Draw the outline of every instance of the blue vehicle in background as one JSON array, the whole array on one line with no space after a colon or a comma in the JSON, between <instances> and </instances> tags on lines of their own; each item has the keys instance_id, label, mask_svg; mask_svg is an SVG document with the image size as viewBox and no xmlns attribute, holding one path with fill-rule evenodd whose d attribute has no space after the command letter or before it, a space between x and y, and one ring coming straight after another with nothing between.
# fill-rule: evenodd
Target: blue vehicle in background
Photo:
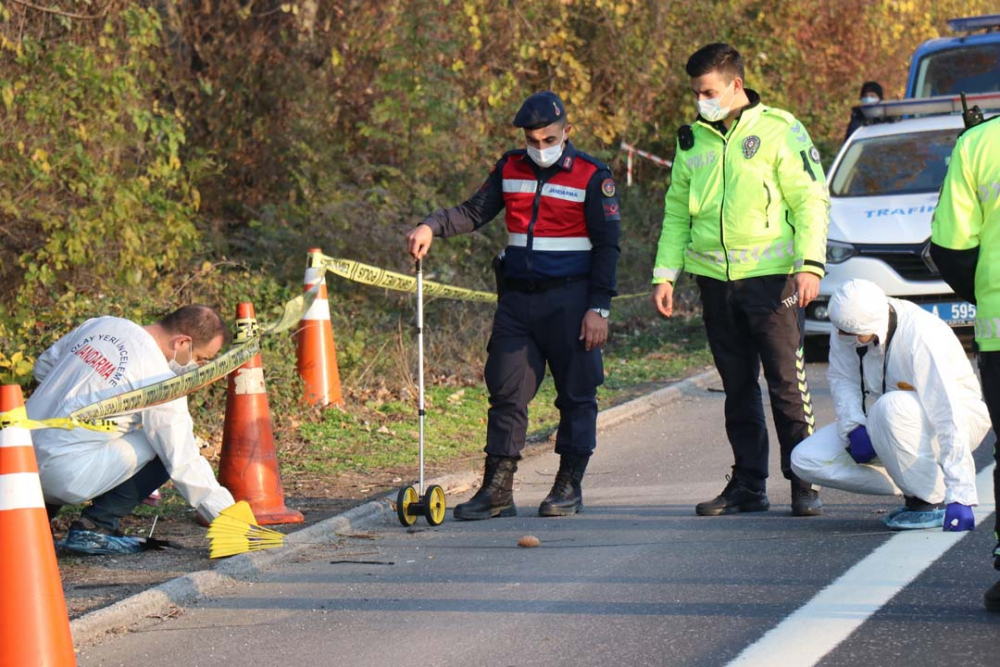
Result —
<instances>
[{"instance_id":1,"label":"blue vehicle in background","mask_svg":"<svg viewBox=\"0 0 1000 667\"><path fill-rule=\"evenodd\" d=\"M918 47L911 60L906 97L911 98L922 98L948 95L1000 92L1000 14L989 15L948 20L949 29L961 35L930 40Z\"/></svg>"}]
</instances>

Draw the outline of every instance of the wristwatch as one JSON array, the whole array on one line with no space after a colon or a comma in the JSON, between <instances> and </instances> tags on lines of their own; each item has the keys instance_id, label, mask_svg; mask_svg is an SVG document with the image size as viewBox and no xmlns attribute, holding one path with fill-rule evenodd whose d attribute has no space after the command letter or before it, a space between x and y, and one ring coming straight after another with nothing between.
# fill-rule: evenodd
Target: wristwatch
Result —
<instances>
[{"instance_id":1,"label":"wristwatch","mask_svg":"<svg viewBox=\"0 0 1000 667\"><path fill-rule=\"evenodd\" d=\"M590 308L590 311L594 312L601 316L604 319L608 319L610 315L610 310L601 308Z\"/></svg>"}]
</instances>

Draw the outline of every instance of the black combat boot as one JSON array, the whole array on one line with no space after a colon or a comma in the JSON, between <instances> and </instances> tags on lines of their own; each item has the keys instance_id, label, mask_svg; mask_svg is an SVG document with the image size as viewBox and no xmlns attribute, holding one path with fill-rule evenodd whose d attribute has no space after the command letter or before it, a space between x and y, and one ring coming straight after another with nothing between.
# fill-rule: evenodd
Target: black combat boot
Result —
<instances>
[{"instance_id":1,"label":"black combat boot","mask_svg":"<svg viewBox=\"0 0 1000 667\"><path fill-rule=\"evenodd\" d=\"M561 455L560 464L553 486L548 495L541 503L538 510L539 516L547 517L566 516L576 514L583 509L581 483L590 458L585 456Z\"/></svg>"},{"instance_id":2,"label":"black combat boot","mask_svg":"<svg viewBox=\"0 0 1000 667\"><path fill-rule=\"evenodd\" d=\"M997 581L984 595L984 602L986 609L992 612L1000 612L1000 581Z\"/></svg>"},{"instance_id":3,"label":"black combat boot","mask_svg":"<svg viewBox=\"0 0 1000 667\"><path fill-rule=\"evenodd\" d=\"M734 474L721 494L713 499L696 505L696 514L703 516L713 516L745 512L754 512L767 511L770 505L769 500L765 491L752 488L743 480L739 476Z\"/></svg>"},{"instance_id":4,"label":"black combat boot","mask_svg":"<svg viewBox=\"0 0 1000 667\"><path fill-rule=\"evenodd\" d=\"M791 509L792 515L797 517L808 516L818 516L822 514L822 503L819 497L818 491L813 488L811 484L796 478L791 481Z\"/></svg>"},{"instance_id":5,"label":"black combat boot","mask_svg":"<svg viewBox=\"0 0 1000 667\"><path fill-rule=\"evenodd\" d=\"M984 595L984 602L986 609L992 612L1000 612L1000 581L997 581L992 587L988 589ZM994 552L994 568L1000 572L1000 544L999 542Z\"/></svg>"},{"instance_id":6,"label":"black combat boot","mask_svg":"<svg viewBox=\"0 0 1000 667\"><path fill-rule=\"evenodd\" d=\"M482 485L478 492L468 501L455 506L453 514L455 519L466 520L481 520L498 516L503 517L515 517L517 513L513 498L513 481L517 466L517 458L487 455Z\"/></svg>"}]
</instances>

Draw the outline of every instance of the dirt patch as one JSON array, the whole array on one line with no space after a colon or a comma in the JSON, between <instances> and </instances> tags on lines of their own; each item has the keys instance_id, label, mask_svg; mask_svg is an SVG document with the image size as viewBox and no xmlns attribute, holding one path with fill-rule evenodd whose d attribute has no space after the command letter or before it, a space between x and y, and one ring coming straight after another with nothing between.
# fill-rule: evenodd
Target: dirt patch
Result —
<instances>
[{"instance_id":1,"label":"dirt patch","mask_svg":"<svg viewBox=\"0 0 1000 667\"><path fill-rule=\"evenodd\" d=\"M70 619L109 605L174 578L193 572L209 569L219 561L210 559L205 529L194 520L193 510L176 508L158 513L153 536L176 543L182 548L122 556L81 556L59 552L58 561ZM371 500L382 497L398 488L405 480L409 483L412 472L390 471L365 476L340 475L286 480L285 499L287 507L302 511L305 523L269 527L289 533L317 523ZM477 457L452 461L446 465L425 467L425 474L430 478L480 467L481 459ZM122 520L122 527L129 535L146 536L153 525L152 516L132 516ZM78 513L65 510L53 521L53 533L61 539Z\"/></svg>"}]
</instances>

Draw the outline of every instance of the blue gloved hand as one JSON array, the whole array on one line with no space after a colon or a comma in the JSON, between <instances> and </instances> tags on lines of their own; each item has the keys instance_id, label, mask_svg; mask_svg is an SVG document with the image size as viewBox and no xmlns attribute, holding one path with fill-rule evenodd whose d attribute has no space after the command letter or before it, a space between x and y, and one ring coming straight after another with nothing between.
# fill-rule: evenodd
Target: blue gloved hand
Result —
<instances>
[{"instance_id":1,"label":"blue gloved hand","mask_svg":"<svg viewBox=\"0 0 1000 667\"><path fill-rule=\"evenodd\" d=\"M975 526L975 521L972 507L954 502L947 505L943 526L943 530L949 532L972 531Z\"/></svg>"},{"instance_id":2,"label":"blue gloved hand","mask_svg":"<svg viewBox=\"0 0 1000 667\"><path fill-rule=\"evenodd\" d=\"M848 434L849 445L848 450L852 458L859 464L867 463L876 457L876 453L873 446L865 426L862 425L857 427Z\"/></svg>"}]
</instances>

